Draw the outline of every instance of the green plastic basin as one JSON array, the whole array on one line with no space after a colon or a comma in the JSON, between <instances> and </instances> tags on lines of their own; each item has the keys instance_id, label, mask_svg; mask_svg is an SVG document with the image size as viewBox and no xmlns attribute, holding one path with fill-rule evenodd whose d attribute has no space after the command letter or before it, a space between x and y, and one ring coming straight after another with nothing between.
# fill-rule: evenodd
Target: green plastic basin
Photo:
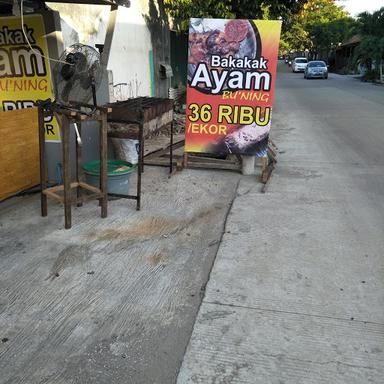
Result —
<instances>
[{"instance_id":1,"label":"green plastic basin","mask_svg":"<svg viewBox=\"0 0 384 384\"><path fill-rule=\"evenodd\" d=\"M128 162L123 160L107 160L107 183L108 193L124 194L127 195L129 194L129 180L132 173L135 169L137 167ZM100 187L100 160L95 160L88 162L84 163L82 167L84 171L86 180L87 183L96 187Z\"/></svg>"}]
</instances>

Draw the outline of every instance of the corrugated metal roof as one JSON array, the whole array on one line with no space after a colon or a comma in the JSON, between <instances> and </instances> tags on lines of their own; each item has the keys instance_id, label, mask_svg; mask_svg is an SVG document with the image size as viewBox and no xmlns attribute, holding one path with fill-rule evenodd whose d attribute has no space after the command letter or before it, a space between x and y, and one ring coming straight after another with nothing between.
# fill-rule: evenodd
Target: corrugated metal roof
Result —
<instances>
[{"instance_id":1,"label":"corrugated metal roof","mask_svg":"<svg viewBox=\"0 0 384 384\"><path fill-rule=\"evenodd\" d=\"M352 36L351 38L341 44L341 47L352 45L354 45L360 43L362 39L361 40L361 36L357 34L357 35Z\"/></svg>"},{"instance_id":2,"label":"corrugated metal roof","mask_svg":"<svg viewBox=\"0 0 384 384\"><path fill-rule=\"evenodd\" d=\"M50 2L60 3L81 4L104 5L116 5L130 7L130 0L50 0L46 2ZM23 4L27 7L39 7L44 6L45 2L44 0L25 0ZM13 0L0 0L0 6L4 5L13 6Z\"/></svg>"}]
</instances>

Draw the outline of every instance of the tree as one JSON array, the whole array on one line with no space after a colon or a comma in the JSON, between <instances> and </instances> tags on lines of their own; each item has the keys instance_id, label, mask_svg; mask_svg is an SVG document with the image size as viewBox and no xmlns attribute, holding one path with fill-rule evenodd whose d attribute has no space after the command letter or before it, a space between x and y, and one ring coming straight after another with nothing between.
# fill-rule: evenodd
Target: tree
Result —
<instances>
[{"instance_id":1,"label":"tree","mask_svg":"<svg viewBox=\"0 0 384 384\"><path fill-rule=\"evenodd\" d=\"M169 15L173 20L175 27L180 30L187 30L188 22L191 17L235 18L254 19L265 18L266 14L272 19L281 18L288 25L293 15L299 12L308 0L217 0L164 0L165 7Z\"/></svg>"},{"instance_id":2,"label":"tree","mask_svg":"<svg viewBox=\"0 0 384 384\"><path fill-rule=\"evenodd\" d=\"M300 13L299 18L305 30L308 32L312 47L308 47L312 52L312 56L317 56L320 51L328 52L349 37L350 37L354 30L356 23L343 8L335 4L334 0L310 0L304 7L303 11Z\"/></svg>"},{"instance_id":3,"label":"tree","mask_svg":"<svg viewBox=\"0 0 384 384\"><path fill-rule=\"evenodd\" d=\"M303 25L297 22L291 24L290 28L284 31L283 32L280 41L280 45L279 50L281 54L286 54L293 51L296 52L301 52L305 50L305 49L309 49L312 45L309 36L308 32L304 29Z\"/></svg>"},{"instance_id":4,"label":"tree","mask_svg":"<svg viewBox=\"0 0 384 384\"><path fill-rule=\"evenodd\" d=\"M362 38L360 43L355 52L355 58L365 64L368 70L372 70L372 64L376 62L376 71L381 66L384 59L384 6L382 8L372 13L365 12L360 14L358 17L359 28L359 32Z\"/></svg>"},{"instance_id":5,"label":"tree","mask_svg":"<svg viewBox=\"0 0 384 384\"><path fill-rule=\"evenodd\" d=\"M312 56L316 57L319 51L325 51L328 55L328 51L349 37L355 23L341 7L337 6L333 0L309 0L303 7L299 13L292 17L289 27L283 31L281 43L280 47L282 51L299 51L310 50Z\"/></svg>"},{"instance_id":6,"label":"tree","mask_svg":"<svg viewBox=\"0 0 384 384\"><path fill-rule=\"evenodd\" d=\"M355 22L352 18L348 17L342 17L342 18L333 20L328 22L315 24L308 28L311 39L316 50L327 49L334 48L335 47L347 39L352 34L355 29Z\"/></svg>"},{"instance_id":7,"label":"tree","mask_svg":"<svg viewBox=\"0 0 384 384\"><path fill-rule=\"evenodd\" d=\"M328 22L343 18L348 16L348 13L340 6L336 5L334 0L309 0L303 7L303 9L300 14L300 18L302 23L308 28L314 25L327 23Z\"/></svg>"}]
</instances>

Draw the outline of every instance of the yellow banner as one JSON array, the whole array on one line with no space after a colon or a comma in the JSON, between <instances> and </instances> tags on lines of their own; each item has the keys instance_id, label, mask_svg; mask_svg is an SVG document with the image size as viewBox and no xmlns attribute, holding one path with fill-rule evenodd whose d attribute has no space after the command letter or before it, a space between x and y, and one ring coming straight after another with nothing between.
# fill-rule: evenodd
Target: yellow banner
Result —
<instances>
[{"instance_id":1,"label":"yellow banner","mask_svg":"<svg viewBox=\"0 0 384 384\"><path fill-rule=\"evenodd\" d=\"M18 17L0 17L0 101L1 111L6 111L32 107L37 100L53 99L51 76L49 61L44 57L48 57L48 52L43 20L41 15L24 16L24 34L21 28L21 19ZM56 119L52 117L45 117L45 135L46 141L51 141L55 142L60 141L58 125ZM29 47L25 35L33 48L33 50Z\"/></svg>"}]
</instances>

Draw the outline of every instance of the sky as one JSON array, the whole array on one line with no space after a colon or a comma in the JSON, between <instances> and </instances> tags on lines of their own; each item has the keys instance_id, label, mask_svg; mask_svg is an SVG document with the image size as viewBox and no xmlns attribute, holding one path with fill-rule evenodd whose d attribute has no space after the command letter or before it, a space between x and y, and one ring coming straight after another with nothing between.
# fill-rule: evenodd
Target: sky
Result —
<instances>
[{"instance_id":1,"label":"sky","mask_svg":"<svg viewBox=\"0 0 384 384\"><path fill-rule=\"evenodd\" d=\"M336 4L343 6L346 11L350 13L351 16L356 16L360 13L366 11L371 12L379 9L384 6L384 0L336 0Z\"/></svg>"}]
</instances>

